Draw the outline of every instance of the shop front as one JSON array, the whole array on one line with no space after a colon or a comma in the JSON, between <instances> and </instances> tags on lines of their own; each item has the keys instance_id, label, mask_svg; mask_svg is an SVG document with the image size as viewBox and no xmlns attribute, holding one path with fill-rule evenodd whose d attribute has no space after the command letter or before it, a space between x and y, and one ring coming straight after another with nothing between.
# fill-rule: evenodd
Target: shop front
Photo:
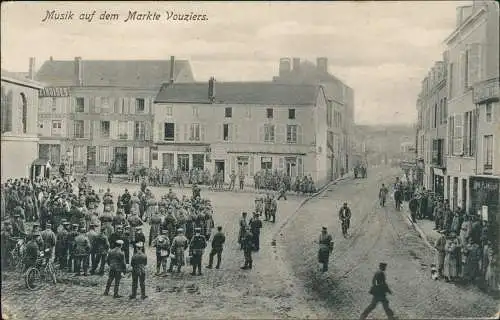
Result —
<instances>
[{"instance_id":1,"label":"shop front","mask_svg":"<svg viewBox=\"0 0 500 320\"><path fill-rule=\"evenodd\" d=\"M444 199L445 183L445 176L444 171L440 168L436 168L434 167L432 171L433 175L433 183L432 188L433 186L433 192Z\"/></svg>"},{"instance_id":2,"label":"shop front","mask_svg":"<svg viewBox=\"0 0 500 320\"><path fill-rule=\"evenodd\" d=\"M480 176L470 176L469 183L471 206L471 211L479 215L483 221L487 221L488 225L489 234L488 236L491 241L498 241L497 237L500 219L500 177Z\"/></svg>"}]
</instances>

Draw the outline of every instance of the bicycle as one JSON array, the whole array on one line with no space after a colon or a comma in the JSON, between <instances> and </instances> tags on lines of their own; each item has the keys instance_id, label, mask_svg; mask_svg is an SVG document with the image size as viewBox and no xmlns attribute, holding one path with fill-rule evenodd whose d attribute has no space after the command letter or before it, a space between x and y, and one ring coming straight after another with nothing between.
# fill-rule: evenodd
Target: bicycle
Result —
<instances>
[{"instance_id":1,"label":"bicycle","mask_svg":"<svg viewBox=\"0 0 500 320\"><path fill-rule=\"evenodd\" d=\"M341 219L342 231L344 238L348 237L347 236L347 232L349 228L349 220L347 219Z\"/></svg>"},{"instance_id":2,"label":"bicycle","mask_svg":"<svg viewBox=\"0 0 500 320\"><path fill-rule=\"evenodd\" d=\"M56 272L53 264L50 260L44 257L50 252L50 249L46 249L45 251L41 252L38 260L35 266L29 267L24 274L24 279L26 287L30 290L34 290L38 288L38 284L37 283L41 280L46 280L52 282L54 285L57 284Z\"/></svg>"},{"instance_id":3,"label":"bicycle","mask_svg":"<svg viewBox=\"0 0 500 320\"><path fill-rule=\"evenodd\" d=\"M23 262L23 256L24 252L25 242L23 238L11 238L13 239L11 240L16 242L14 249L10 251L9 256L9 264L16 270L17 270L22 266Z\"/></svg>"}]
</instances>

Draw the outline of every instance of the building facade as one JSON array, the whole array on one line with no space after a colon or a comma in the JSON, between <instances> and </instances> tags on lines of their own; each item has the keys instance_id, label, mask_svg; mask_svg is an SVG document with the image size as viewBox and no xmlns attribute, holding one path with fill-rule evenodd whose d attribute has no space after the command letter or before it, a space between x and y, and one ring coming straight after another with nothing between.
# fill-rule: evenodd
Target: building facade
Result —
<instances>
[{"instance_id":1,"label":"building facade","mask_svg":"<svg viewBox=\"0 0 500 320\"><path fill-rule=\"evenodd\" d=\"M354 128L354 90L348 86L328 71L328 58L324 57L318 57L315 64L307 60L303 61L299 58L294 58L281 58L279 65L279 74L273 78L273 82L285 84L298 84L319 85L323 86L328 104L331 104L332 114L335 119L328 126L332 136L328 139L339 140L338 146L334 141L336 147L334 151L329 148L329 162L333 162L333 167L339 167L339 171L332 171L330 174L335 178L336 172L348 172L353 166L353 149L352 151ZM329 142L329 147L333 144Z\"/></svg>"},{"instance_id":2,"label":"building facade","mask_svg":"<svg viewBox=\"0 0 500 320\"><path fill-rule=\"evenodd\" d=\"M85 60L78 57L73 61L56 61L51 58L42 65L35 77L49 85L41 92L40 111L40 143L39 154L40 158L49 159L56 164L65 161L72 166L75 172L104 173L111 167L118 174L127 173L128 168L135 165L149 166L153 132L153 100L163 82L189 82L194 81L189 62L182 60L176 61L172 56L170 60L107 61Z\"/></svg>"},{"instance_id":3,"label":"building facade","mask_svg":"<svg viewBox=\"0 0 500 320\"><path fill-rule=\"evenodd\" d=\"M424 178L422 181L424 187L448 199L447 189L446 172L446 142L448 129L447 124L448 111L447 108L447 87L446 83L447 79L447 55L443 54L443 61L439 61L435 63L422 83L422 87L417 104L418 114L417 134L418 138L417 157L422 160Z\"/></svg>"},{"instance_id":4,"label":"building facade","mask_svg":"<svg viewBox=\"0 0 500 320\"><path fill-rule=\"evenodd\" d=\"M334 169L328 157L329 153L327 146L329 122L327 121L328 105L322 86L282 84L262 82L218 83L212 79L207 83L177 84L167 84L163 86L155 100L155 131L154 140L158 150L152 161L153 167L166 168L187 172L194 167L201 169L223 171L226 180L233 170L238 174L243 171L246 183L252 184L255 173L265 169L282 171L292 177L310 175L317 184L323 184L330 180ZM333 112L329 121L333 121Z\"/></svg>"},{"instance_id":5,"label":"building facade","mask_svg":"<svg viewBox=\"0 0 500 320\"><path fill-rule=\"evenodd\" d=\"M428 84L433 82L427 76L417 102L419 113L419 121L417 137L418 158L424 163L425 171L424 185L437 192L443 193L453 209L462 208L469 213L480 215L482 219L490 221L493 229L497 231L500 218L500 143L500 121L499 38L499 10L498 3L489 1L474 1L472 5L457 8L457 26L445 41L447 48L444 61L446 77L445 86ZM447 112L436 112L436 102L444 99ZM438 127L435 114L442 114L438 118L445 121ZM444 184L444 192L442 186L441 172L443 168ZM443 95L443 87L447 93Z\"/></svg>"},{"instance_id":6,"label":"building facade","mask_svg":"<svg viewBox=\"0 0 500 320\"><path fill-rule=\"evenodd\" d=\"M37 129L38 117L38 97L42 84L26 78L23 79L2 70L1 81L1 176L2 182L9 178L30 177L31 166L37 158L39 137Z\"/></svg>"}]
</instances>

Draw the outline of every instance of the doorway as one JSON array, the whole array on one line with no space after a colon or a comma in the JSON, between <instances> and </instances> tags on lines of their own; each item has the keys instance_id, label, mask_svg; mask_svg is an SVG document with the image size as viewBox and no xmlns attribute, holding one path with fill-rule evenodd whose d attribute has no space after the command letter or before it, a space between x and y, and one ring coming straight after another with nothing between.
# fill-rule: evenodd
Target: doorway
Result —
<instances>
[{"instance_id":1,"label":"doorway","mask_svg":"<svg viewBox=\"0 0 500 320\"><path fill-rule=\"evenodd\" d=\"M96 167L96 146L87 146L87 172L90 173L95 173Z\"/></svg>"},{"instance_id":2,"label":"doorway","mask_svg":"<svg viewBox=\"0 0 500 320\"><path fill-rule=\"evenodd\" d=\"M115 147L115 152L114 163L115 173L118 174L126 174L127 172L127 161L128 163L127 154L127 147Z\"/></svg>"},{"instance_id":3,"label":"doorway","mask_svg":"<svg viewBox=\"0 0 500 320\"><path fill-rule=\"evenodd\" d=\"M162 153L162 169L168 169L173 171L174 169L174 154L172 153Z\"/></svg>"},{"instance_id":4,"label":"doorway","mask_svg":"<svg viewBox=\"0 0 500 320\"><path fill-rule=\"evenodd\" d=\"M243 175L248 176L249 174L249 169L248 171L249 165L249 157L245 156L241 156L237 158L238 164L238 175L239 175L243 173Z\"/></svg>"},{"instance_id":5,"label":"doorway","mask_svg":"<svg viewBox=\"0 0 500 320\"><path fill-rule=\"evenodd\" d=\"M297 175L297 161L295 157L286 157L285 160L286 170L287 176L292 177L296 177Z\"/></svg>"},{"instance_id":6,"label":"doorway","mask_svg":"<svg viewBox=\"0 0 500 320\"><path fill-rule=\"evenodd\" d=\"M223 180L224 182L225 180L225 161L223 160L215 160L215 168L216 172L222 172Z\"/></svg>"}]
</instances>

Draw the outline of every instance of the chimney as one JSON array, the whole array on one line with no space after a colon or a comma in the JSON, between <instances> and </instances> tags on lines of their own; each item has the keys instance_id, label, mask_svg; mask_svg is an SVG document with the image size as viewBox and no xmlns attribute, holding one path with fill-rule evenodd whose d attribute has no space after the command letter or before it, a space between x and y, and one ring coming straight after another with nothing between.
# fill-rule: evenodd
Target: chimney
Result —
<instances>
[{"instance_id":1,"label":"chimney","mask_svg":"<svg viewBox=\"0 0 500 320\"><path fill-rule=\"evenodd\" d=\"M52 61L53 61L53 56L50 56L49 60Z\"/></svg>"},{"instance_id":2,"label":"chimney","mask_svg":"<svg viewBox=\"0 0 500 320\"><path fill-rule=\"evenodd\" d=\"M30 57L29 60L29 66L28 77L30 80L34 80L35 72L35 59L34 57Z\"/></svg>"},{"instance_id":3,"label":"chimney","mask_svg":"<svg viewBox=\"0 0 500 320\"><path fill-rule=\"evenodd\" d=\"M208 98L210 102L214 102L215 98L215 86L214 88L215 83L215 79L214 77L210 77L208 84Z\"/></svg>"},{"instance_id":4,"label":"chimney","mask_svg":"<svg viewBox=\"0 0 500 320\"><path fill-rule=\"evenodd\" d=\"M318 57L317 60L317 70L323 73L327 73L328 71L328 59L325 57Z\"/></svg>"},{"instance_id":5,"label":"chimney","mask_svg":"<svg viewBox=\"0 0 500 320\"><path fill-rule=\"evenodd\" d=\"M295 71L299 71L300 67L300 58L293 58L293 70Z\"/></svg>"},{"instance_id":6,"label":"chimney","mask_svg":"<svg viewBox=\"0 0 500 320\"><path fill-rule=\"evenodd\" d=\"M282 58L280 59L279 70L279 75L280 77L290 73L291 69L290 59L288 58Z\"/></svg>"},{"instance_id":7,"label":"chimney","mask_svg":"<svg viewBox=\"0 0 500 320\"><path fill-rule=\"evenodd\" d=\"M174 76L175 62L175 58L176 57L172 56L170 58L170 75L169 82L170 84L174 83Z\"/></svg>"},{"instance_id":8,"label":"chimney","mask_svg":"<svg viewBox=\"0 0 500 320\"><path fill-rule=\"evenodd\" d=\"M74 62L75 72L74 77L75 75L75 85L80 86L84 85L83 84L83 77L82 62L82 58L80 57L75 57Z\"/></svg>"}]
</instances>

